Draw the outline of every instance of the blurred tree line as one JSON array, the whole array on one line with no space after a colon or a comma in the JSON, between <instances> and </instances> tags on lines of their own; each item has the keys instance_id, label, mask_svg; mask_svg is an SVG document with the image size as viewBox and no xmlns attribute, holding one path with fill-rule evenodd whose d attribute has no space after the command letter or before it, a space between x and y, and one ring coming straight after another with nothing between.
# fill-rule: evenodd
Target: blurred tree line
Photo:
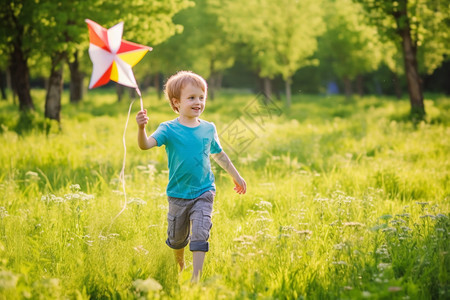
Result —
<instances>
[{"instance_id":1,"label":"blurred tree line","mask_svg":"<svg viewBox=\"0 0 450 300\"><path fill-rule=\"evenodd\" d=\"M267 97L283 97L289 108L292 93L336 93L342 91L349 97L354 93L396 94L399 98L406 89L411 102L411 114L418 118L424 117L423 90L450 93L450 47L450 0L281 0L277 1L265 0L232 1L220 0L135 0L131 1L109 0L74 1L51 0L7 0L0 7L0 77L2 98L6 98L5 86L9 87L18 99L20 111L34 110L34 105L30 93L30 82L37 82L43 78L47 90L45 112L47 118L60 120L61 95L64 81L69 84L71 102L81 101L92 66L87 51L89 44L87 27L84 20L89 18L108 28L120 21L125 21L124 39L155 48L134 70L141 88L154 86L160 95L164 79L178 70L185 69L192 70L207 78L210 88L210 98L214 99L214 92L222 87L247 89L264 92ZM124 89L116 84L119 98ZM64 80L64 69L70 74Z\"/></svg>"}]
</instances>

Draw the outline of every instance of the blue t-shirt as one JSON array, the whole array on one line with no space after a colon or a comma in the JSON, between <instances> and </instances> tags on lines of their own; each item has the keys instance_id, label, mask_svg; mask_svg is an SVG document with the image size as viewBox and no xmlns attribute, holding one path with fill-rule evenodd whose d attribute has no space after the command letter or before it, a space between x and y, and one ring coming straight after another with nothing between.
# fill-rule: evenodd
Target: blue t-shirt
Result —
<instances>
[{"instance_id":1,"label":"blue t-shirt","mask_svg":"<svg viewBox=\"0 0 450 300\"><path fill-rule=\"evenodd\" d=\"M200 119L200 124L196 127L188 127L181 124L178 119L171 120L161 123L155 132L151 135L157 142L158 147L165 145L165 149L168 157L169 181L166 192L168 196L177 198L192 199L197 197L209 190L215 190L214 177L211 169L210 154L220 153L222 150L214 124Z\"/></svg>"}]
</instances>

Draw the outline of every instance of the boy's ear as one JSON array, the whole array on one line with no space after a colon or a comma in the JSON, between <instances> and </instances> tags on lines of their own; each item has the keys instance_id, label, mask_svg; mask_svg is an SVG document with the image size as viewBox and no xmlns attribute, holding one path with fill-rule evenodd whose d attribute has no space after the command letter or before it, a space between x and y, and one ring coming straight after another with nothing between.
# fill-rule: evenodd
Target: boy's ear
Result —
<instances>
[{"instance_id":1,"label":"boy's ear","mask_svg":"<svg viewBox=\"0 0 450 300\"><path fill-rule=\"evenodd\" d=\"M179 105L180 102L179 99L176 98L172 98L172 102L176 105Z\"/></svg>"}]
</instances>

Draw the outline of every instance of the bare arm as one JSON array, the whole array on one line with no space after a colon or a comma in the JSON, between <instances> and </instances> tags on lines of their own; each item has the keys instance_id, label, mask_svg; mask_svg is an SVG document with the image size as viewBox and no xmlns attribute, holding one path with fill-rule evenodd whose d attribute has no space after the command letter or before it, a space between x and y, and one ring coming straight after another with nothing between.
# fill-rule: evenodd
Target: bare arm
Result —
<instances>
[{"instance_id":1,"label":"bare arm","mask_svg":"<svg viewBox=\"0 0 450 300\"><path fill-rule=\"evenodd\" d=\"M138 125L138 144L140 148L140 149L145 150L152 148L157 145L157 141L152 137L147 137L146 130L145 132L145 127L148 122L149 119L147 115L147 110L143 110L138 112L136 116L136 121Z\"/></svg>"},{"instance_id":2,"label":"bare arm","mask_svg":"<svg viewBox=\"0 0 450 300\"><path fill-rule=\"evenodd\" d=\"M245 181L240 175L227 155L223 150L222 152L215 154L211 155L214 160L232 177L235 184L235 191L240 194L245 194L246 192L246 183Z\"/></svg>"}]
</instances>

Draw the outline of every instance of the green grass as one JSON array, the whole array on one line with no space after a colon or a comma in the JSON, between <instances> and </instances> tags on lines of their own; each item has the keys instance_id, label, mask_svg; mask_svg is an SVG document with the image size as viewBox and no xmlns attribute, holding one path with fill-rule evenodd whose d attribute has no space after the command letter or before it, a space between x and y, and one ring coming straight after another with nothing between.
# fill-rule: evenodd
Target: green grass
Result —
<instances>
[{"instance_id":1,"label":"green grass","mask_svg":"<svg viewBox=\"0 0 450 300\"><path fill-rule=\"evenodd\" d=\"M138 149L136 140L137 126L134 119L140 103L134 103L127 132L126 190L129 203L125 212L112 222L123 206L124 198L119 180L123 154L122 138L129 102L117 103L113 91L99 89L89 92L82 103L71 105L64 94L61 126L42 118L44 91L32 91L38 112L20 116L12 100L0 102L0 299L30 298L37 299L58 298L95 299L99 298L250 299L448 299L450 295L450 219L450 158L450 98L438 95L429 95L426 99L427 120L419 123L409 122L409 101L377 97L354 98L296 95L291 109L285 109L280 101L270 102L267 107L256 104L255 95L221 92L214 101L208 103L203 118L215 122L224 147L249 186L246 196L235 195L230 177L214 163L217 187L209 252L206 259L202 281L195 286L189 285L192 257L187 250L187 270L178 276L171 250L165 245L167 204L165 193L167 160L163 147L144 152ZM167 102L157 99L152 92L143 96L150 115L149 132L161 122L176 117ZM232 133L241 132L240 140Z\"/></svg>"}]
</instances>

